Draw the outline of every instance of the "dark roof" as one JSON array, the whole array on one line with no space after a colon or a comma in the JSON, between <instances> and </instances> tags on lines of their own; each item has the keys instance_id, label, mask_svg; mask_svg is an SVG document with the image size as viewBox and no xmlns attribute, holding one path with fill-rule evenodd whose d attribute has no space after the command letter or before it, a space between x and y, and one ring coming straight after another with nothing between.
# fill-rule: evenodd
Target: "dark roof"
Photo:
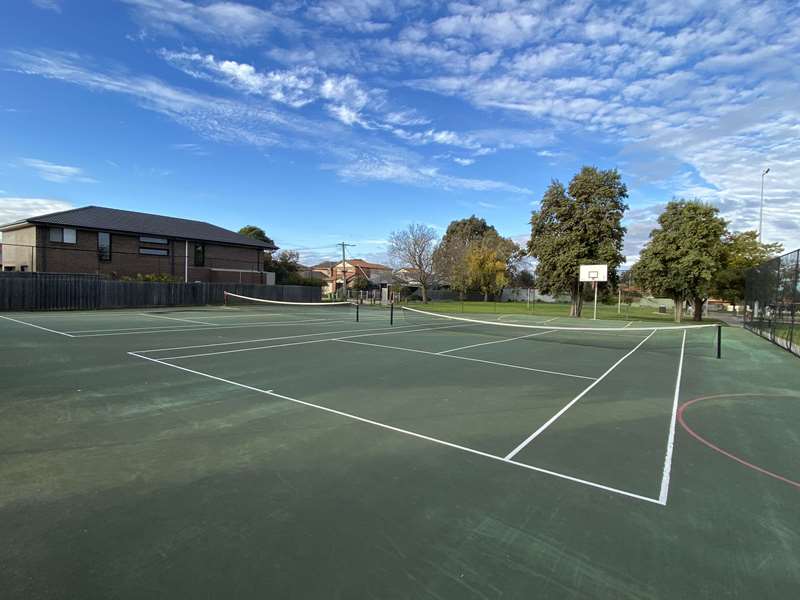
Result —
<instances>
[{"instance_id":1,"label":"dark roof","mask_svg":"<svg viewBox=\"0 0 800 600\"><path fill-rule=\"evenodd\" d=\"M29 218L2 226L0 230L19 224L30 223L83 228L159 236L164 237L258 247L267 250L276 250L276 246L234 232L205 222L95 206L88 206Z\"/></svg>"}]
</instances>

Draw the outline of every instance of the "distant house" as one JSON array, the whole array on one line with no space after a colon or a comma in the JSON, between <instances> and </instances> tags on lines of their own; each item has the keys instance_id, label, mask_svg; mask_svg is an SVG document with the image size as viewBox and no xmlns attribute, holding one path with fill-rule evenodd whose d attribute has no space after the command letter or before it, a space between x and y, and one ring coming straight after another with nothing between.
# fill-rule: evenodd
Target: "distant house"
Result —
<instances>
[{"instance_id":1,"label":"distant house","mask_svg":"<svg viewBox=\"0 0 800 600\"><path fill-rule=\"evenodd\" d=\"M359 259L350 259L345 262L326 261L311 267L313 271L320 274L326 283L323 293L332 294L337 292L343 284L351 290L360 278L367 279L369 289L376 289L386 287L392 282L392 269L388 266Z\"/></svg>"},{"instance_id":2,"label":"distant house","mask_svg":"<svg viewBox=\"0 0 800 600\"><path fill-rule=\"evenodd\" d=\"M94 206L80 208L34 217L0 226L3 235L4 255L3 270L67 273L90 273L119 277L153 274L166 275L190 281L219 282L271 283L263 270L265 253L277 250L275 245L250 238L205 222Z\"/></svg>"}]
</instances>

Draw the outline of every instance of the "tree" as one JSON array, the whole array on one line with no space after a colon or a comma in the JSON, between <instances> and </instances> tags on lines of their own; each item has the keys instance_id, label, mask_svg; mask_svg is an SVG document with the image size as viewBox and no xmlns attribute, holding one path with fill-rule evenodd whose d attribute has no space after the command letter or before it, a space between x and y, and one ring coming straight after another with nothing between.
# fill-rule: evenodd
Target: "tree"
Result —
<instances>
[{"instance_id":1,"label":"tree","mask_svg":"<svg viewBox=\"0 0 800 600\"><path fill-rule=\"evenodd\" d=\"M251 225L246 225L240 229L238 233L245 236L262 241L269 244L274 245L274 243L272 239L268 237L263 229L257 226Z\"/></svg>"},{"instance_id":2,"label":"tree","mask_svg":"<svg viewBox=\"0 0 800 600\"><path fill-rule=\"evenodd\" d=\"M738 302L744 298L745 288L745 271L761 264L783 251L783 246L779 243L766 244L759 242L757 231L745 231L743 232L727 232L724 237L723 267L717 274L712 291L714 295L732 304L735 311Z\"/></svg>"},{"instance_id":3,"label":"tree","mask_svg":"<svg viewBox=\"0 0 800 600\"><path fill-rule=\"evenodd\" d=\"M452 221L449 225L433 256L434 262L434 268L437 276L447 281L452 289L458 291L460 296L469 289L470 281L467 261L472 243L479 241L486 235L491 232L497 235L497 231L494 227L487 224L485 220L473 215L466 219Z\"/></svg>"},{"instance_id":4,"label":"tree","mask_svg":"<svg viewBox=\"0 0 800 600\"><path fill-rule=\"evenodd\" d=\"M531 238L528 244L529 254L538 260L537 283L543 292L555 294L568 292L571 299L570 316L579 317L581 313L583 284L578 281L580 264L603 263L608 265L610 280L615 281L617 267L624 262L622 243L626 229L620 224L627 206L624 201L628 196L627 189L617 170L599 170L594 167L584 167L572 179L567 190L558 180L553 180L543 195L538 211L533 211L531 219Z\"/></svg>"},{"instance_id":5,"label":"tree","mask_svg":"<svg viewBox=\"0 0 800 600\"><path fill-rule=\"evenodd\" d=\"M358 291L365 290L369 289L370 282L366 276L359 272L354 278L351 284L351 288Z\"/></svg>"},{"instance_id":6,"label":"tree","mask_svg":"<svg viewBox=\"0 0 800 600\"><path fill-rule=\"evenodd\" d=\"M300 285L323 286L324 282L320 279L303 276L300 272L299 253L295 251L284 250L273 257L270 253L266 256L264 268L275 273L275 279L277 284L286 285Z\"/></svg>"},{"instance_id":7,"label":"tree","mask_svg":"<svg viewBox=\"0 0 800 600\"><path fill-rule=\"evenodd\" d=\"M434 229L424 224L412 224L405 230L392 232L389 237L388 253L400 267L409 267L415 271L421 288L423 304L427 302L427 293L434 283L433 255L437 245L436 242L437 236Z\"/></svg>"},{"instance_id":8,"label":"tree","mask_svg":"<svg viewBox=\"0 0 800 600\"><path fill-rule=\"evenodd\" d=\"M484 301L488 301L490 294L495 294L502 290L509 281L507 274L507 264L499 249L491 243L474 243L471 247L467 259L467 272L471 284L479 289L484 294Z\"/></svg>"},{"instance_id":9,"label":"tree","mask_svg":"<svg viewBox=\"0 0 800 600\"><path fill-rule=\"evenodd\" d=\"M681 321L683 303L690 299L694 305L694 320L701 321L703 303L711 291L718 273L723 265L724 247L722 238L726 231L726 222L718 215L719 211L716 207L697 201L676 200L668 203L658 220L660 227L651 232L650 238L633 270L635 279L653 294L671 297L675 304L675 321Z\"/></svg>"}]
</instances>

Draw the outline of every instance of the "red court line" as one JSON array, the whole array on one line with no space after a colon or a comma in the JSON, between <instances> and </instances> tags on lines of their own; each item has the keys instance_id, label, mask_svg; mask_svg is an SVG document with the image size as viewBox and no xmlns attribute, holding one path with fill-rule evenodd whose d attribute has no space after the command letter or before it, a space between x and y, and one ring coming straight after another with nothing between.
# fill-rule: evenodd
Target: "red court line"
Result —
<instances>
[{"instance_id":1,"label":"red court line","mask_svg":"<svg viewBox=\"0 0 800 600\"><path fill-rule=\"evenodd\" d=\"M710 448L735 461L751 469L800 489L800 483L792 480L758 466L747 461L717 446L697 433L685 422L683 414L686 408L700 401L714 399L738 397L752 397L757 394L742 393L738 394L723 394L700 397L690 400L681 405L678 410L677 418L682 427L693 437L698 441Z\"/></svg>"}]
</instances>

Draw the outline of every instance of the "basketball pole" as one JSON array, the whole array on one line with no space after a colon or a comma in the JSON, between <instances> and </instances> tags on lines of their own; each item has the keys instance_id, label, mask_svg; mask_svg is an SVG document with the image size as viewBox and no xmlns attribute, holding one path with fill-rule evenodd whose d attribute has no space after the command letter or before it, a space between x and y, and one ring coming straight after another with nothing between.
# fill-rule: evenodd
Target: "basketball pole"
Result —
<instances>
[{"instance_id":1,"label":"basketball pole","mask_svg":"<svg viewBox=\"0 0 800 600\"><path fill-rule=\"evenodd\" d=\"M596 320L597 310L597 280L593 281L594 291L594 307L593 320Z\"/></svg>"}]
</instances>

